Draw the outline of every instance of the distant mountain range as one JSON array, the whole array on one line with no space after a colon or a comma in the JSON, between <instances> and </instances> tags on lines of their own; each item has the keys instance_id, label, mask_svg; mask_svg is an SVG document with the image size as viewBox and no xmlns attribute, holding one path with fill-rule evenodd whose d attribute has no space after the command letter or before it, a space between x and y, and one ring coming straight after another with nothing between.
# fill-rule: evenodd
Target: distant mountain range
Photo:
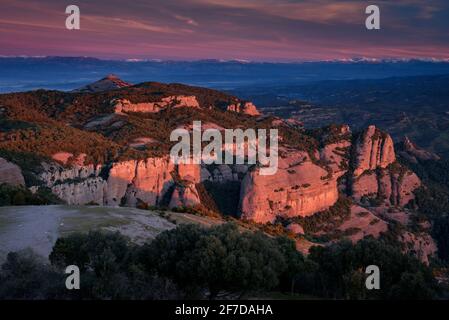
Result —
<instances>
[{"instance_id":1,"label":"distant mountain range","mask_svg":"<svg viewBox=\"0 0 449 320\"><path fill-rule=\"evenodd\" d=\"M435 59L419 60L396 59L376 60L366 58L313 62L283 63L239 61L235 60L228 61L218 60L182 61L142 60L131 59L127 60L103 60L86 57L0 57L0 92L14 92L41 89L72 90L88 84L107 74L114 74L133 83L137 83L149 80L163 82L175 82L201 86L223 90L230 90L250 86L292 85L303 84L324 80L375 79L397 76L397 77L423 75L449 74L449 62Z\"/></svg>"}]
</instances>

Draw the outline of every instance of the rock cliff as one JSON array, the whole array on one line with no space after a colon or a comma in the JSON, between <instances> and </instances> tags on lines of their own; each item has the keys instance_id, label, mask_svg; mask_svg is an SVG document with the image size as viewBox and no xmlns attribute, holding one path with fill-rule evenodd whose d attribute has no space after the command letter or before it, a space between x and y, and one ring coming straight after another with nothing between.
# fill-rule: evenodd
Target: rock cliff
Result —
<instances>
[{"instance_id":1,"label":"rock cliff","mask_svg":"<svg viewBox=\"0 0 449 320\"><path fill-rule=\"evenodd\" d=\"M439 156L433 153L426 150L424 150L420 148L415 144L407 137L406 136L402 143L399 147L399 154L406 159L412 163L417 163L420 159L421 161L432 160L439 160L440 158Z\"/></svg>"},{"instance_id":2,"label":"rock cliff","mask_svg":"<svg viewBox=\"0 0 449 320\"><path fill-rule=\"evenodd\" d=\"M293 152L283 159L280 159L279 167L276 174L264 176L259 174L258 169L248 172L243 180L241 187L241 194L240 205L242 218L262 223L271 222L278 216L292 217L293 216L307 216L328 208L334 204L338 198L337 182L336 178L323 168L313 163L306 153L298 152Z\"/></svg>"},{"instance_id":3,"label":"rock cliff","mask_svg":"<svg viewBox=\"0 0 449 320\"><path fill-rule=\"evenodd\" d=\"M414 197L413 191L421 185L419 178L411 171L395 162L395 153L392 139L389 135L380 131L373 125L361 133L353 145L347 135L350 133L349 128L343 127L336 131L332 139L324 138L327 142L323 144L319 151L313 153L314 160L305 152L290 152L280 160L278 172L272 176L262 176L258 174L258 169L249 172L242 181L240 205L242 217L246 219L262 223L273 222L277 216L287 217L302 216L308 216L328 208L335 204L339 196L339 192L348 192L355 202L365 205L383 205L404 206L410 202ZM344 176L350 179L350 191L339 185L339 178ZM351 169L349 163L352 156L355 168Z\"/></svg>"},{"instance_id":4,"label":"rock cliff","mask_svg":"<svg viewBox=\"0 0 449 320\"><path fill-rule=\"evenodd\" d=\"M385 168L396 160L393 141L389 135L379 130L375 126L371 125L360 135L355 145L356 153L354 176L358 176L368 170L373 170L377 168Z\"/></svg>"},{"instance_id":5,"label":"rock cliff","mask_svg":"<svg viewBox=\"0 0 449 320\"><path fill-rule=\"evenodd\" d=\"M421 185L420 179L411 171L397 165L401 170L394 171L395 168L382 169L375 172L373 171L368 171L359 176L354 178L352 185L352 195L355 201L367 203L368 205L370 200L378 200L378 205L383 204L398 206L404 206L411 201L414 197L413 191Z\"/></svg>"},{"instance_id":6,"label":"rock cliff","mask_svg":"<svg viewBox=\"0 0 449 320\"><path fill-rule=\"evenodd\" d=\"M115 113L120 114L128 112L136 112L151 113L158 112L165 109L169 107L176 108L186 107L189 108L201 108L195 96L169 96L163 98L159 101L153 102L133 103L126 99L115 99L111 101Z\"/></svg>"},{"instance_id":7,"label":"rock cliff","mask_svg":"<svg viewBox=\"0 0 449 320\"><path fill-rule=\"evenodd\" d=\"M227 110L230 111L247 114L249 115L256 116L260 115L260 112L259 112L254 104L250 102L244 102L246 103L237 102L239 103L234 103L227 106Z\"/></svg>"},{"instance_id":8,"label":"rock cliff","mask_svg":"<svg viewBox=\"0 0 449 320\"><path fill-rule=\"evenodd\" d=\"M44 164L45 170L40 176L46 186L51 188L52 192L71 205L81 205L89 203L95 203L110 206L116 206L120 205L135 206L141 202L151 205L160 205L165 197L172 197L172 193L177 200L171 203L190 205L194 203L199 203L199 199L195 202L193 195L198 195L194 185L201 180L199 166L182 165L176 166L170 162L168 157L161 158L150 158L143 160L132 160L115 163L110 166L95 166L91 165L83 166L75 165L67 169L57 164ZM185 191L186 185L190 191Z\"/></svg>"}]
</instances>

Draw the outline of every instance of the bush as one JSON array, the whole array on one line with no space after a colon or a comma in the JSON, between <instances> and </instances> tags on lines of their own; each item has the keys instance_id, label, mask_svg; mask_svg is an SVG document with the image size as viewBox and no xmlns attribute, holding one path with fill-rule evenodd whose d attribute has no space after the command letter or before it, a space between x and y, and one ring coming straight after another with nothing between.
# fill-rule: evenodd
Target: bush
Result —
<instances>
[{"instance_id":1,"label":"bush","mask_svg":"<svg viewBox=\"0 0 449 320\"><path fill-rule=\"evenodd\" d=\"M285 237L269 237L259 232L243 232L234 224L225 224L207 229L194 225L181 225L177 228L161 233L153 241L142 246L134 245L118 233L104 232L91 232L87 234L73 234L65 238L58 239L50 256L51 265L28 250L9 254L0 271L0 299L127 299L240 298L247 294L257 297L260 292L277 291L287 291L327 298L346 299L427 299L436 297L438 287L429 267L425 266L416 259L403 254L400 250L379 240L365 239L355 244L348 242L340 242L327 247L312 247L309 257L303 257L296 249L295 242ZM65 267L72 264L78 265L81 273L81 289L69 291L65 288ZM379 266L381 273L381 290L366 290L364 269L371 264Z\"/></svg>"},{"instance_id":2,"label":"bush","mask_svg":"<svg viewBox=\"0 0 449 320\"><path fill-rule=\"evenodd\" d=\"M143 263L147 269L153 269L159 274L172 279L191 296L199 296L205 289L210 300L220 296L233 295L241 296L250 291L269 290L279 286L281 279L289 278L298 260L287 261L286 255L293 256L292 245L269 238L261 233L241 232L235 224L225 224L205 230L195 225L182 225L175 229L162 233L151 243L144 246L142 255Z\"/></svg>"},{"instance_id":3,"label":"bush","mask_svg":"<svg viewBox=\"0 0 449 320\"><path fill-rule=\"evenodd\" d=\"M63 202L60 199L45 188L41 188L34 194L29 190L23 187L16 186L12 186L7 184L0 184L0 206L7 206L30 205L40 205L59 204Z\"/></svg>"},{"instance_id":4,"label":"bush","mask_svg":"<svg viewBox=\"0 0 449 320\"><path fill-rule=\"evenodd\" d=\"M342 299L398 299L404 298L415 299L427 299L436 297L437 284L430 269L415 258L404 254L398 248L372 238L365 238L354 245L345 241L326 247L312 247L309 258L318 265L317 277L319 281L316 286L317 294L324 297ZM360 272L364 273L365 268L370 265L377 265L380 269L381 275L381 290L367 290L364 285L365 275L361 276ZM410 279L410 274L414 274L413 283L408 283L406 279Z\"/></svg>"}]
</instances>

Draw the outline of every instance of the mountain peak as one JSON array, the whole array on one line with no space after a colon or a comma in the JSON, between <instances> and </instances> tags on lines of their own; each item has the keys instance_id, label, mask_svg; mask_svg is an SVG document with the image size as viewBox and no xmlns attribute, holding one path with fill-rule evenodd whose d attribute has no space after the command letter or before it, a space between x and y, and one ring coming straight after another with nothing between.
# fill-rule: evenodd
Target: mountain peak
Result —
<instances>
[{"instance_id":1,"label":"mountain peak","mask_svg":"<svg viewBox=\"0 0 449 320\"><path fill-rule=\"evenodd\" d=\"M101 80L118 80L122 81L121 80L117 75L113 74L109 74L104 78Z\"/></svg>"},{"instance_id":2,"label":"mountain peak","mask_svg":"<svg viewBox=\"0 0 449 320\"><path fill-rule=\"evenodd\" d=\"M97 81L80 88L73 90L73 92L81 92L85 93L87 92L92 93L106 91L132 86L132 84L124 81L120 79L117 75L113 74L110 74L100 80Z\"/></svg>"}]
</instances>

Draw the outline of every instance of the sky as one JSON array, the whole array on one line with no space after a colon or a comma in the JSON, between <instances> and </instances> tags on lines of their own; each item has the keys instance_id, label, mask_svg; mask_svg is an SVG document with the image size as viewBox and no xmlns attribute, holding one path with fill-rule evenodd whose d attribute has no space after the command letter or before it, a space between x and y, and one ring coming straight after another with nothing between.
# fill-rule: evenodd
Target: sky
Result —
<instances>
[{"instance_id":1,"label":"sky","mask_svg":"<svg viewBox=\"0 0 449 320\"><path fill-rule=\"evenodd\" d=\"M88 56L109 59L157 59L180 60L214 59L264 61L292 61L346 59L357 57L378 58L426 58L449 59L449 0L416 0L372 1L350 0L333 1L315 0L89 0L0 0L0 56ZM365 26L365 8L372 3L380 7L381 30L367 30ZM81 30L67 30L65 26L66 15L65 7L72 4L78 5L81 12Z\"/></svg>"}]
</instances>

